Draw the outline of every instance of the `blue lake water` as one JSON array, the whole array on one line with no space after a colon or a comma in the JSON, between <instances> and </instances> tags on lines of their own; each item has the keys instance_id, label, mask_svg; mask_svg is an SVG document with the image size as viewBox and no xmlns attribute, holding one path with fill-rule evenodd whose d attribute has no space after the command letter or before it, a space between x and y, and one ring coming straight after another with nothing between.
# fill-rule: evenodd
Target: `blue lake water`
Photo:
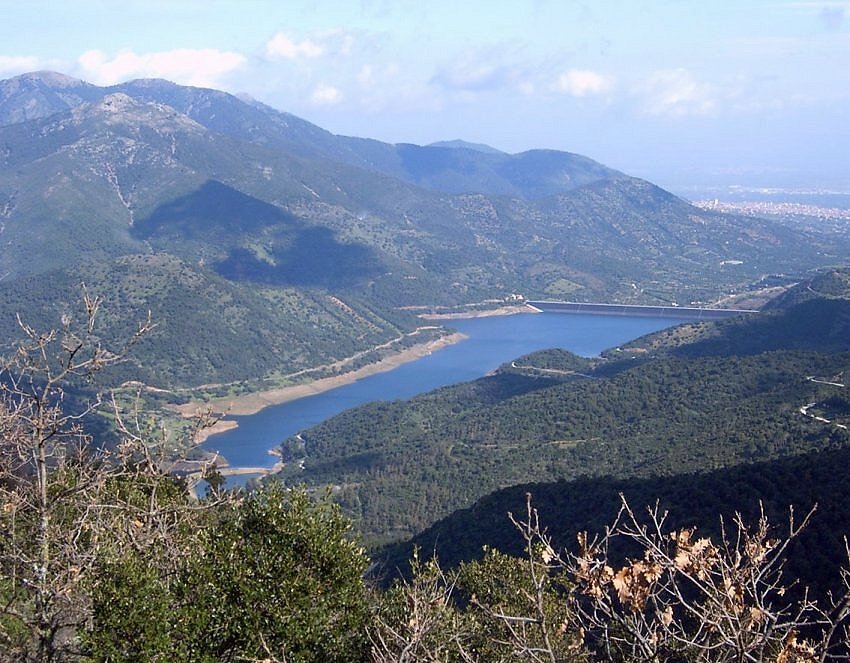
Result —
<instances>
[{"instance_id":1,"label":"blue lake water","mask_svg":"<svg viewBox=\"0 0 850 663\"><path fill-rule=\"evenodd\" d=\"M469 337L465 340L389 371L372 375L329 391L267 408L254 415L231 417L238 422L238 428L212 436L204 443L204 448L219 451L234 466L270 467L276 459L267 452L290 436L345 410L371 401L405 399L442 386L482 377L502 364L533 351L559 347L589 358L642 335L683 322L671 318L602 316L556 313L542 313L453 320L447 325Z\"/></svg>"}]
</instances>

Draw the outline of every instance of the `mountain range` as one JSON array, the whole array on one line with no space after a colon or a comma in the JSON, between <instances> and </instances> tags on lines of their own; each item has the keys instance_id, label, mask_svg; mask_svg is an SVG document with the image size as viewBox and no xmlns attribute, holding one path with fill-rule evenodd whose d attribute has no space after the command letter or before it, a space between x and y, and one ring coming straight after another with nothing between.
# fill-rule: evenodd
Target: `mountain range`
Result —
<instances>
[{"instance_id":1,"label":"mountain range","mask_svg":"<svg viewBox=\"0 0 850 663\"><path fill-rule=\"evenodd\" d=\"M582 156L544 149L512 154L457 139L422 146L340 136L251 99L155 79L101 87L50 71L0 81L0 357L12 351L0 383L10 395L4 433L12 465L4 478L2 652L60 657L66 646L77 656L183 659L199 656L260 659L276 651L317 660L362 660L370 641L374 660L394 660L389 643L416 659L422 643L446 655L448 643L484 660L545 652L550 631L567 657L605 659L604 621L617 613L640 640L644 658L677 657L717 658L732 641L745 648L761 630L774 640L773 656L811 659L810 628L846 621L846 601L830 615L829 590L845 596L850 489L850 234L841 227L744 217L700 209L658 187ZM482 378L399 401L367 403L281 441L273 480L259 492L219 493L221 473L206 474L209 501L198 501L186 488L195 479L161 474L151 449L178 454L189 425L175 415L175 403L281 386L351 370L393 351L449 333L426 315L498 308L528 299L712 306L768 301L760 313L693 321L638 338L588 359L554 347L517 358ZM84 317L82 290L105 300L91 335L107 346L129 337L148 315L156 327L95 385L81 380L40 391L41 364L82 356L71 331ZM612 545L583 551L575 590L550 562L583 531L604 532L626 499L640 522L646 505L655 505L656 542L687 580L664 594L660 556L628 544L638 530L612 530ZM115 412L90 414L92 389L116 386L118 408L142 393L123 421L152 448L120 445L120 462L76 448L85 431L99 448L115 440ZM14 351L22 331L17 315L35 329L64 328L45 345ZM782 527L758 533L762 517L794 527L817 504L806 531L784 548ZM728 643L704 646L687 635L691 626L714 637L712 624L733 625ZM374 585L418 566L417 580L382 594ZM776 545L794 580L779 582L770 555ZM786 586L807 608L775 613ZM526 541L509 521L508 512L530 518ZM335 628L363 642L340 647L327 637ZM523 636L541 627L545 650ZM685 635L665 650L655 644L672 633ZM722 606L717 621L702 619L709 604ZM734 534L738 515L757 528ZM548 542L535 546L538 514ZM771 585L752 605L741 597ZM703 583L713 587L705 604L697 596ZM312 502L323 490L336 504ZM776 638L787 616L796 626ZM531 558L510 560L487 548Z\"/></svg>"},{"instance_id":2,"label":"mountain range","mask_svg":"<svg viewBox=\"0 0 850 663\"><path fill-rule=\"evenodd\" d=\"M149 310L160 326L138 348L139 379L166 387L218 384L223 388L303 371L403 337L420 324L411 311L502 301L517 294L535 298L657 303L710 303L731 292L747 291L769 274L782 274L790 280L813 268L842 262L850 248L837 239L764 221L701 210L654 185L575 154L541 149L513 155L458 140L423 146L337 136L295 116L220 91L182 86L162 80L138 80L103 88L53 72L33 72L0 83L0 342L17 338L16 313L35 326L48 327L76 306L81 281L108 300L101 333L116 339Z\"/></svg>"}]
</instances>

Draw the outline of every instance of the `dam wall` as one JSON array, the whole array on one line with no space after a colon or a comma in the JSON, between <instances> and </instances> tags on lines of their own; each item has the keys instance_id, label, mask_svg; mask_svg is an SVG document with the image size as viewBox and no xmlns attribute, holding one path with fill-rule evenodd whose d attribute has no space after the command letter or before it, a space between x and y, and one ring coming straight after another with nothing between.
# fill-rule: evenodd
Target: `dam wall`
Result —
<instances>
[{"instance_id":1,"label":"dam wall","mask_svg":"<svg viewBox=\"0 0 850 663\"><path fill-rule=\"evenodd\" d=\"M670 318L693 320L719 320L745 314L757 313L757 311L742 309L715 309L675 306L634 305L574 302L540 301L526 301L527 305L543 312L620 316L640 316Z\"/></svg>"}]
</instances>

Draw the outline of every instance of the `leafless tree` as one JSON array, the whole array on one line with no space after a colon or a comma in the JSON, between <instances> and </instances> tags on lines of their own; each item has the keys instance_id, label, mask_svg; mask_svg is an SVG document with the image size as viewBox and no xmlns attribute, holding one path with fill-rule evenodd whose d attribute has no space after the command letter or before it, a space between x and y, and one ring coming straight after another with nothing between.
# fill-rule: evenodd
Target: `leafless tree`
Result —
<instances>
[{"instance_id":1,"label":"leafless tree","mask_svg":"<svg viewBox=\"0 0 850 663\"><path fill-rule=\"evenodd\" d=\"M574 583L568 597L573 632L581 633L588 649L609 660L684 661L823 661L846 654L847 628L849 586L846 572L842 572L845 588L844 595L821 606L804 591L800 599L788 599L790 583L782 574L788 548L806 526L815 509L798 522L790 509L787 533L776 537L763 512L755 525L750 527L736 514L730 532L721 519L721 534L717 543L695 536L696 529L665 530L666 513L657 506L647 509L645 523L622 498L620 513L602 535L592 540L584 533L578 536L578 551L571 553L557 553L537 523L537 514L528 502L528 519L517 524L531 547L554 568L565 571ZM619 565L612 561L611 546L617 539L624 539L641 554Z\"/></svg>"},{"instance_id":2,"label":"leafless tree","mask_svg":"<svg viewBox=\"0 0 850 663\"><path fill-rule=\"evenodd\" d=\"M420 661L435 663L446 661L472 661L477 660L470 651L471 632L470 626L453 606L455 579L446 575L435 558L422 563L417 550L411 562L412 580L402 582L379 598L379 605L370 634L372 645L371 659L376 663L414 663Z\"/></svg>"},{"instance_id":3,"label":"leafless tree","mask_svg":"<svg viewBox=\"0 0 850 663\"><path fill-rule=\"evenodd\" d=\"M538 518L529 495L525 517L509 516L526 543L525 556L490 576L490 583L503 585L502 591L463 594L463 570L459 582L450 582L435 561L414 566L414 579L395 587L404 599L395 602L403 609L376 625L380 638L373 637L373 661L392 660L386 652L425 651L418 660L638 661L819 663L850 658L850 570L841 570L842 591L817 603L804 591L793 600L782 570L789 546L812 518L813 510L798 522L790 510L787 531L777 537L763 514L752 527L736 514L729 528L722 522L718 541L696 536L696 529L667 530L666 515L656 505L640 518L623 498L618 516L604 532L591 540L585 532L578 536L578 548L572 552L557 550ZM414 628L426 625L441 633L442 649L437 649ZM622 562L622 549L615 555L614 549L623 542L634 555ZM475 635L489 639L490 648L475 648ZM462 623L464 639L452 628ZM448 643L463 643L464 647L446 647ZM504 585L506 567L512 578Z\"/></svg>"},{"instance_id":4,"label":"leafless tree","mask_svg":"<svg viewBox=\"0 0 850 663\"><path fill-rule=\"evenodd\" d=\"M79 325L66 314L59 329L41 333L18 319L24 339L0 367L0 595L0 649L20 660L66 660L76 653L75 634L88 617L86 583L90 570L104 554L169 538L182 519L180 501L164 497L178 488L162 471L157 449L152 446L156 436L136 411L125 415L92 387L96 373L123 360L131 346L154 326L149 319L139 324L137 332L119 350L108 349L96 335L96 320L102 301L83 290L83 316ZM110 449L95 446L83 422L103 406L113 405L112 419L120 441ZM81 384L88 387L80 398Z\"/></svg>"}]
</instances>

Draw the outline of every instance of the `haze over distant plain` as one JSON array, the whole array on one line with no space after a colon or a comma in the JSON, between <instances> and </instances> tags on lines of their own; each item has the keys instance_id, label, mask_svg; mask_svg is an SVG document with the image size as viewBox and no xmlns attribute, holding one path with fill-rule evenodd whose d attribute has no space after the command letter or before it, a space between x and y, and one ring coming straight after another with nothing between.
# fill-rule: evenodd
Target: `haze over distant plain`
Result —
<instances>
[{"instance_id":1,"label":"haze over distant plain","mask_svg":"<svg viewBox=\"0 0 850 663\"><path fill-rule=\"evenodd\" d=\"M850 0L766 0L695 2L674 0L575 2L552 0L471 2L363 0L359 2L165 1L114 3L93 0L61 3L44 1L4 4L4 40L0 50L0 79L35 70L55 70L102 85L151 76L244 94L336 133L420 144L460 138L514 153L536 147L578 152L676 191L710 184L850 190Z\"/></svg>"}]
</instances>

